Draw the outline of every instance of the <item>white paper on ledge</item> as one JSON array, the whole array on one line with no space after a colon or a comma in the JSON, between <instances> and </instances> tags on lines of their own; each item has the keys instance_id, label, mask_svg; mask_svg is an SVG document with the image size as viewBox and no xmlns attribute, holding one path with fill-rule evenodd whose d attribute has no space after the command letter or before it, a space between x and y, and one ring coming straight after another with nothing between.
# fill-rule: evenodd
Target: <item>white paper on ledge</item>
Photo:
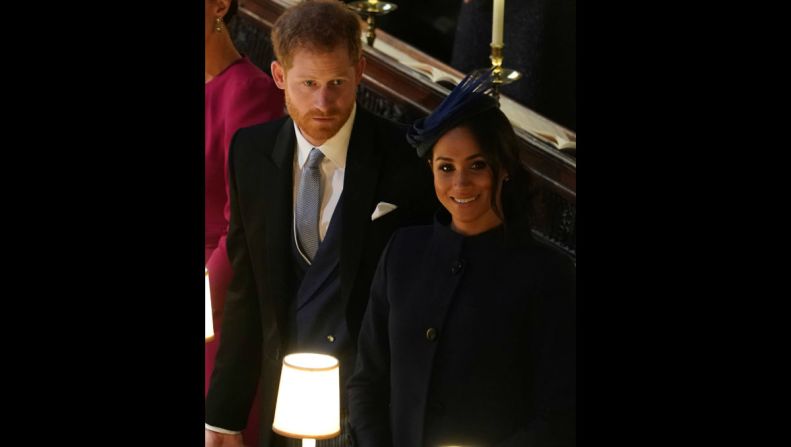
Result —
<instances>
[{"instance_id":1,"label":"white paper on ledge","mask_svg":"<svg viewBox=\"0 0 791 447\"><path fill-rule=\"evenodd\" d=\"M513 124L549 143L559 149L576 148L576 134L569 130L545 118L539 114L501 94L500 99L502 110ZM389 56L403 65L427 77L435 83L444 80L458 84L461 79L434 66L418 61L382 40L376 40L375 45L376 49Z\"/></svg>"}]
</instances>

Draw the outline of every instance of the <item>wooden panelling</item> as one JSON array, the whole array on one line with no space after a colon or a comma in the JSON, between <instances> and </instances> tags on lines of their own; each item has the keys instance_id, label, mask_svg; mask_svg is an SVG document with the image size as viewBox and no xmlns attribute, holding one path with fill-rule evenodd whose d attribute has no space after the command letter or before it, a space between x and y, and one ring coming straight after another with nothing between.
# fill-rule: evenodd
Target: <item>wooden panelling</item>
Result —
<instances>
[{"instance_id":1,"label":"wooden panelling","mask_svg":"<svg viewBox=\"0 0 791 447\"><path fill-rule=\"evenodd\" d=\"M558 151L547 143L536 137L518 129L521 147L521 158L526 167L535 175L538 190L534 200L533 224L538 237L557 246L572 257L576 258L576 160ZM394 121L406 124L426 115L437 106L448 93L447 88L408 74L399 64L383 53L364 45L364 50L367 63L362 84L358 92L358 99L362 107ZM269 37L271 26L285 8L270 0L248 0L241 3L239 19L230 27L235 43L243 53L247 54L255 64L269 73L269 63L274 58ZM386 36L389 42L423 58L429 57L390 36ZM437 66L449 69L445 65L437 62Z\"/></svg>"}]
</instances>

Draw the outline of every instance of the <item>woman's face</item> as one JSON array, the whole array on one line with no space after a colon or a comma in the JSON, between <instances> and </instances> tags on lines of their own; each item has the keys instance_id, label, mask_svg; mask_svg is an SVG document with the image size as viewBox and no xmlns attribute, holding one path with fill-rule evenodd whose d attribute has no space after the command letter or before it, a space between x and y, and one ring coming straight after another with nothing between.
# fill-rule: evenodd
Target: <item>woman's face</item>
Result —
<instances>
[{"instance_id":1,"label":"woman's face","mask_svg":"<svg viewBox=\"0 0 791 447\"><path fill-rule=\"evenodd\" d=\"M502 222L492 207L492 199L495 189L493 173L472 133L466 127L456 127L443 135L434 146L431 161L435 191L439 200L452 216L452 228L459 233L467 235L479 234L497 226Z\"/></svg>"}]
</instances>

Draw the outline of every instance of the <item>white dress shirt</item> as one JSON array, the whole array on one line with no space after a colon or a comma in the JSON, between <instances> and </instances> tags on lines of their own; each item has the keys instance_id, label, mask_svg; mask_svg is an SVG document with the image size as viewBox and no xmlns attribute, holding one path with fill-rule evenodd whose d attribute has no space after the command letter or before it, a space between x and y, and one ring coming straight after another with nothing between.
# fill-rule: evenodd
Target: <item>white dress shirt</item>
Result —
<instances>
[{"instance_id":1,"label":"white dress shirt","mask_svg":"<svg viewBox=\"0 0 791 447\"><path fill-rule=\"evenodd\" d=\"M324 238L343 189L347 151L356 112L356 105L355 103L348 119L337 133L319 146L314 146L305 139L296 123L294 124L297 146L294 159L293 180L293 203L295 208L300 177L311 150L315 147L323 153L324 157L321 162L321 186L322 194L319 218L319 236L321 242ZM292 212L292 224L293 232L296 239L295 218ZM306 257L300 251L304 259L310 264Z\"/></svg>"}]
</instances>

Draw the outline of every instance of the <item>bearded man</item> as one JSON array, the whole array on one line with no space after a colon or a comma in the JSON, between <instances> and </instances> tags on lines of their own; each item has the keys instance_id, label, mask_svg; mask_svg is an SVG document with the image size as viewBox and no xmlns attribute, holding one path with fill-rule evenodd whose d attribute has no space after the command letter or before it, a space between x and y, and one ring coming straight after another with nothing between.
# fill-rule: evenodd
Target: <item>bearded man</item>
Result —
<instances>
[{"instance_id":1,"label":"bearded man","mask_svg":"<svg viewBox=\"0 0 791 447\"><path fill-rule=\"evenodd\" d=\"M365 68L359 18L337 0L304 1L284 12L271 29L276 59L270 67L276 85L284 90L289 117L239 130L232 140L228 162L231 212L227 246L234 276L227 292L220 345L206 400L206 446L242 446L241 435L258 385L260 401L261 447L289 446L290 441L266 428L272 425L283 356L297 351L331 354L340 360L342 422L347 419L345 382L354 369L358 334L368 301L371 281L380 256L392 233L401 226L430 223L437 204L430 172L406 143L405 130L356 106L356 92ZM350 444L345 422L340 437L318 442L317 446L346 446Z\"/></svg>"}]
</instances>

